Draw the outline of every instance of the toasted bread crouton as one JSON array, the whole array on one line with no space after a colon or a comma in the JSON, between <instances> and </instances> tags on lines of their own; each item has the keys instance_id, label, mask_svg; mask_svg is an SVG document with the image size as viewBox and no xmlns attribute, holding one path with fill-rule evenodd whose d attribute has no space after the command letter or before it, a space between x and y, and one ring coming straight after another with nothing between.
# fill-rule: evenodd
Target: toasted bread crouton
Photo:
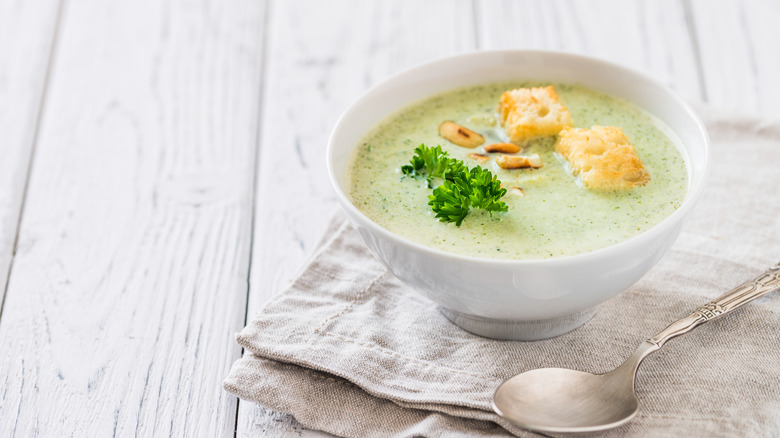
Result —
<instances>
[{"instance_id":1,"label":"toasted bread crouton","mask_svg":"<svg viewBox=\"0 0 780 438\"><path fill-rule=\"evenodd\" d=\"M557 94L552 86L532 88L520 88L504 92L500 98L498 110L501 124L512 142L521 144L535 138L557 135L564 127L571 125L571 117L567 108L559 102Z\"/></svg>"},{"instance_id":2,"label":"toasted bread crouton","mask_svg":"<svg viewBox=\"0 0 780 438\"><path fill-rule=\"evenodd\" d=\"M566 128L560 132L556 145L556 151L568 161L574 174L579 176L582 182L586 187L596 189L625 189L647 184L650 178L636 150L626 137L621 128L610 126L594 126L590 129Z\"/></svg>"}]
</instances>

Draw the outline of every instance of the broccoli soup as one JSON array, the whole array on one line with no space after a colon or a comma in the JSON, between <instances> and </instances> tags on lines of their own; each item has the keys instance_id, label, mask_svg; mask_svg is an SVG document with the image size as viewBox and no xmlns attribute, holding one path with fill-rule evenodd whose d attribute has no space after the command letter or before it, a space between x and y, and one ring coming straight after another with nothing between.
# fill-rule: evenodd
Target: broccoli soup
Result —
<instances>
[{"instance_id":1,"label":"broccoli soup","mask_svg":"<svg viewBox=\"0 0 780 438\"><path fill-rule=\"evenodd\" d=\"M629 102L578 85L523 83L500 83L456 89L410 105L385 119L362 139L351 158L346 181L347 192L355 206L376 223L398 235L433 248L474 257L506 259L539 259L579 254L612 245L648 230L676 210L686 197L688 174L674 134L661 122ZM615 160L629 160L630 165Z\"/></svg>"}]
</instances>

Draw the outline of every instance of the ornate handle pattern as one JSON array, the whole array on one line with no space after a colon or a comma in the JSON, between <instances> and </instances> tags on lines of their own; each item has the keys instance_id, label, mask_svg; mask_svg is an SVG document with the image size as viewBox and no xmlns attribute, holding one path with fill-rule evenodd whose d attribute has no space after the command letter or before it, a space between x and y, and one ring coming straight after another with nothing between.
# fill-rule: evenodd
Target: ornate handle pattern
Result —
<instances>
[{"instance_id":1,"label":"ornate handle pattern","mask_svg":"<svg viewBox=\"0 0 780 438\"><path fill-rule=\"evenodd\" d=\"M746 282L707 304L699 308L690 315L675 322L647 341L661 348L668 340L688 332L706 322L717 318L773 291L780 288L780 263L778 263L753 280Z\"/></svg>"}]
</instances>

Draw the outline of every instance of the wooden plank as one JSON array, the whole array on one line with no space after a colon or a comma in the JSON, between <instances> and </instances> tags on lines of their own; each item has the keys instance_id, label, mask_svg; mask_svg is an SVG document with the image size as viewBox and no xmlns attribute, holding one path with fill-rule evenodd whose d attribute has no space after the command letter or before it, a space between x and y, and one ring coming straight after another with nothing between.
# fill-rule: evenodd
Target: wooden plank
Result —
<instances>
[{"instance_id":1,"label":"wooden plank","mask_svg":"<svg viewBox=\"0 0 780 438\"><path fill-rule=\"evenodd\" d=\"M27 2L0 1L0 157L0 245L0 317L2 308L23 199L34 143L56 29L60 4L59 0L42 0Z\"/></svg>"},{"instance_id":2,"label":"wooden plank","mask_svg":"<svg viewBox=\"0 0 780 438\"><path fill-rule=\"evenodd\" d=\"M692 0L691 13L700 47L703 69L706 73L705 87L709 102L715 106L748 112L757 112L773 116L780 115L780 106L776 105L780 98L780 44L780 27L777 23L780 19L780 1L765 1L745 2L736 0L708 1Z\"/></svg>"},{"instance_id":3,"label":"wooden plank","mask_svg":"<svg viewBox=\"0 0 780 438\"><path fill-rule=\"evenodd\" d=\"M240 401L239 406L239 414L237 418L236 433L236 438L251 438L255 437L274 438L294 437L299 438L323 438L332 437L333 435L327 433L306 428L296 421L294 417L288 414L274 411L263 407L256 404Z\"/></svg>"},{"instance_id":4,"label":"wooden plank","mask_svg":"<svg viewBox=\"0 0 780 438\"><path fill-rule=\"evenodd\" d=\"M83 0L69 3L64 10L57 52L43 116L0 333L0 436L233 436L237 400L222 390L221 381L241 351L232 340L244 319L249 252L254 167L260 95L264 2L252 0L185 2Z\"/></svg>"},{"instance_id":5,"label":"wooden plank","mask_svg":"<svg viewBox=\"0 0 780 438\"><path fill-rule=\"evenodd\" d=\"M454 2L445 0L388 2L296 0L272 2L270 11L267 74L265 78L257 202L248 312L250 319L274 293L279 291L290 281L320 237L329 216L337 208L325 168L325 151L329 134L339 116L351 102L370 86L396 72L422 62L474 48L474 35L471 2L464 0ZM250 403L241 403L239 407L238 436L299 433L301 428L287 416L280 416Z\"/></svg>"},{"instance_id":6,"label":"wooden plank","mask_svg":"<svg viewBox=\"0 0 780 438\"><path fill-rule=\"evenodd\" d=\"M478 31L482 48L527 48L560 50L598 57L644 72L666 84L688 99L698 101L703 99L695 49L690 36L682 3L676 0L649 0L635 1L613 0L593 0L586 2L563 0L540 1L526 0L483 0L477 2Z\"/></svg>"}]
</instances>

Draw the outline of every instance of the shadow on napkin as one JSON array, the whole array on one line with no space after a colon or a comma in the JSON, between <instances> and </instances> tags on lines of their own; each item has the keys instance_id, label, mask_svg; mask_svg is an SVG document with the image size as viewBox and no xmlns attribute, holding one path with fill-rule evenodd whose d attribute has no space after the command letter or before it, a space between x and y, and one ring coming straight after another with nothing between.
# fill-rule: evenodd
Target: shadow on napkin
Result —
<instances>
[{"instance_id":1,"label":"shadow on napkin","mask_svg":"<svg viewBox=\"0 0 780 438\"><path fill-rule=\"evenodd\" d=\"M598 373L608 371L621 363L640 342L705 302L777 262L780 237L780 196L763 196L768 181L780 182L777 164L780 159L780 126L755 119L712 119L708 125L715 142L709 188L686 229L667 257L635 286L602 305L595 317L581 328L556 338L534 342L496 341L472 335L451 324L432 303L395 279L369 252L340 214L334 217L315 255L289 288L275 297L237 337L248 353L234 365L224 385L229 392L279 411L291 413L305 426L343 436L537 436L514 427L491 411L491 395L503 380L522 371L543 367L563 367ZM780 432L780 296L769 296L672 342L645 360L639 371L636 384L641 406L636 419L605 436L735 436L777 436Z\"/></svg>"}]
</instances>

